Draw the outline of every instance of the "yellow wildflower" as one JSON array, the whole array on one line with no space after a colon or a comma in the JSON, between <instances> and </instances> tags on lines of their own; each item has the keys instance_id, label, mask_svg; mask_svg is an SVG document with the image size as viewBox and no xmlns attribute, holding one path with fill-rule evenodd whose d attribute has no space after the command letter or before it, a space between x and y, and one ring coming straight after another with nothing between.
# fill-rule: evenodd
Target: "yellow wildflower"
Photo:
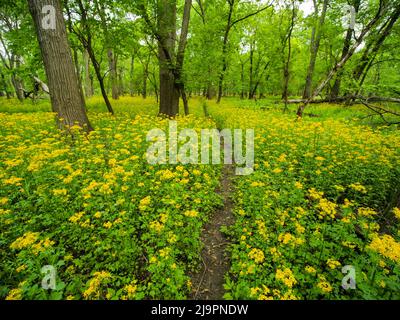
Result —
<instances>
[{"instance_id":1,"label":"yellow wildflower","mask_svg":"<svg viewBox=\"0 0 400 320\"><path fill-rule=\"evenodd\" d=\"M332 259L328 259L327 264L328 265L330 269L335 269L340 266L341 266L341 263L338 261Z\"/></svg>"},{"instance_id":2,"label":"yellow wildflower","mask_svg":"<svg viewBox=\"0 0 400 320\"><path fill-rule=\"evenodd\" d=\"M194 218L198 217L198 212L194 210L188 210L190 211L185 211L184 214L187 218L188 217Z\"/></svg>"},{"instance_id":3,"label":"yellow wildflower","mask_svg":"<svg viewBox=\"0 0 400 320\"><path fill-rule=\"evenodd\" d=\"M288 288L291 288L298 283L294 276L292 272L289 268L287 268L283 270L283 271L279 269L276 272L276 279L279 281L283 282Z\"/></svg>"},{"instance_id":4,"label":"yellow wildflower","mask_svg":"<svg viewBox=\"0 0 400 320\"><path fill-rule=\"evenodd\" d=\"M392 260L395 262L400 262L400 243L396 242L394 238L388 235L384 235L382 236L375 236L371 243L367 248L377 252L383 256Z\"/></svg>"},{"instance_id":5,"label":"yellow wildflower","mask_svg":"<svg viewBox=\"0 0 400 320\"><path fill-rule=\"evenodd\" d=\"M18 288L19 289L13 289L10 291L5 299L6 300L11 300L9 301L16 300L22 300L22 289Z\"/></svg>"},{"instance_id":6,"label":"yellow wildflower","mask_svg":"<svg viewBox=\"0 0 400 320\"><path fill-rule=\"evenodd\" d=\"M21 237L14 241L10 246L11 250L12 249L20 250L28 247L35 243L36 241L39 237L39 233L27 232Z\"/></svg>"},{"instance_id":7,"label":"yellow wildflower","mask_svg":"<svg viewBox=\"0 0 400 320\"><path fill-rule=\"evenodd\" d=\"M251 250L249 254L249 257L255 261L257 263L263 263L265 259L265 257L263 251L255 248Z\"/></svg>"}]
</instances>

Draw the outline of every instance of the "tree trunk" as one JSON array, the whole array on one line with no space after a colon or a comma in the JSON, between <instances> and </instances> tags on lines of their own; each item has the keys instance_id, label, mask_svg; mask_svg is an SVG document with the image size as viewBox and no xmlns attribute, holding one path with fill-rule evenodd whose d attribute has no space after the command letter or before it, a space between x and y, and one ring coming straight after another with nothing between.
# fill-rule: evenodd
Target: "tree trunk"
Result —
<instances>
[{"instance_id":1,"label":"tree trunk","mask_svg":"<svg viewBox=\"0 0 400 320\"><path fill-rule=\"evenodd\" d=\"M84 69L85 67L84 77L85 91L85 95L87 98L93 96L93 89L91 76L90 71L90 59L87 50L84 50L83 56L84 62Z\"/></svg>"},{"instance_id":2,"label":"tree trunk","mask_svg":"<svg viewBox=\"0 0 400 320\"><path fill-rule=\"evenodd\" d=\"M159 94L157 81L156 76L156 72L154 69L152 73L151 72L152 77L149 79L152 79L151 82L153 86L153 88L156 98L157 104L159 101Z\"/></svg>"},{"instance_id":3,"label":"tree trunk","mask_svg":"<svg viewBox=\"0 0 400 320\"><path fill-rule=\"evenodd\" d=\"M119 96L120 96L125 94L124 77L124 70L121 66L121 69L120 67L117 74L118 76L118 92Z\"/></svg>"},{"instance_id":4,"label":"tree trunk","mask_svg":"<svg viewBox=\"0 0 400 320\"><path fill-rule=\"evenodd\" d=\"M251 43L250 52L250 67L249 74L250 78L249 83L249 97L248 95L249 100L250 100L254 98L253 89L253 71L254 53L254 42Z\"/></svg>"},{"instance_id":5,"label":"tree trunk","mask_svg":"<svg viewBox=\"0 0 400 320\"><path fill-rule=\"evenodd\" d=\"M135 59L134 55L131 56L130 71L130 79L129 84L130 96L133 97L134 95L134 59Z\"/></svg>"},{"instance_id":6,"label":"tree trunk","mask_svg":"<svg viewBox=\"0 0 400 320\"><path fill-rule=\"evenodd\" d=\"M20 60L18 56L14 56L13 54L12 58L15 62L15 68L13 71L11 78L12 83L15 90L16 95L19 101L23 101L25 99L24 95L23 82L21 78L17 75L18 70L20 66Z\"/></svg>"},{"instance_id":7,"label":"tree trunk","mask_svg":"<svg viewBox=\"0 0 400 320\"><path fill-rule=\"evenodd\" d=\"M112 93L112 97L114 100L118 100L119 98L118 82L117 73L117 58L115 57L113 49L109 48L107 53L110 75L110 80Z\"/></svg>"},{"instance_id":8,"label":"tree trunk","mask_svg":"<svg viewBox=\"0 0 400 320\"><path fill-rule=\"evenodd\" d=\"M16 95L18 99L18 100L22 101L24 100L24 96L23 85L22 81L19 76L18 76L14 74L11 77L11 79L13 86L15 90Z\"/></svg>"},{"instance_id":9,"label":"tree trunk","mask_svg":"<svg viewBox=\"0 0 400 320\"><path fill-rule=\"evenodd\" d=\"M86 36L86 37L81 34L83 33L75 33L79 39L83 46L87 51L95 71L95 73L99 83L104 101L108 110L111 114L115 114L114 113L112 106L108 98L106 90L104 84L104 79L101 73L100 65L96 58L95 51L94 53L92 42L92 36L90 27L88 23L87 10L81 0L78 0L77 3L79 7L81 16L81 21L82 27ZM92 86L93 89L93 83Z\"/></svg>"},{"instance_id":10,"label":"tree trunk","mask_svg":"<svg viewBox=\"0 0 400 320\"><path fill-rule=\"evenodd\" d=\"M175 85L175 81L173 61L175 48L176 32L176 0L160 0L158 3L158 31L160 36L159 43L159 64L160 86L160 104L159 113L163 115L172 116L176 116L179 112L179 93Z\"/></svg>"},{"instance_id":11,"label":"tree trunk","mask_svg":"<svg viewBox=\"0 0 400 320\"><path fill-rule=\"evenodd\" d=\"M320 46L321 39L322 35L322 29L325 23L326 14L329 0L324 0L322 12L319 21L317 25L313 31L313 34L311 44L311 55L306 78L305 91L304 89L303 99L306 99L310 97L312 89L313 79L316 63L317 58ZM318 15L318 6L317 1L314 1L315 12L316 18Z\"/></svg>"},{"instance_id":12,"label":"tree trunk","mask_svg":"<svg viewBox=\"0 0 400 320\"><path fill-rule=\"evenodd\" d=\"M110 113L114 115L114 113L110 100L109 100L105 86L104 79L101 73L100 66L98 63L91 45L91 41L89 41L88 44L87 50L93 65L95 72L96 76L98 80L103 98L107 108Z\"/></svg>"},{"instance_id":13,"label":"tree trunk","mask_svg":"<svg viewBox=\"0 0 400 320\"><path fill-rule=\"evenodd\" d=\"M327 77L323 80L314 92L309 98L304 101L306 102L299 106L297 113L298 117L302 117L305 109L312 100L319 95L326 86L337 73L344 67L348 60L352 57L355 52L363 42L365 38L370 32L373 27L379 22L388 9L388 6L380 6L378 12L375 17L371 20L361 32L360 36L358 37L356 42L351 48L345 57L342 58L332 69L329 73Z\"/></svg>"},{"instance_id":14,"label":"tree trunk","mask_svg":"<svg viewBox=\"0 0 400 320\"><path fill-rule=\"evenodd\" d=\"M177 54L175 76L175 85L181 96L183 102L185 115L189 115L189 108L188 99L185 90L185 86L184 81L182 76L183 74L183 68L185 51L187 43L188 32L189 32L190 15L192 4L192 0L185 0L184 11L182 21L181 33L179 41L178 49Z\"/></svg>"},{"instance_id":15,"label":"tree trunk","mask_svg":"<svg viewBox=\"0 0 400 320\"><path fill-rule=\"evenodd\" d=\"M147 83L149 74L148 69L148 64L144 65L143 66L143 82L142 95L143 99L146 99L147 97Z\"/></svg>"},{"instance_id":16,"label":"tree trunk","mask_svg":"<svg viewBox=\"0 0 400 320\"><path fill-rule=\"evenodd\" d=\"M359 81L363 74L366 70L371 61L375 58L380 49L382 45L390 34L394 26L400 17L400 6L393 12L393 13L388 21L380 31L377 40L370 43L365 50L363 55L360 61L355 69L353 73L355 80Z\"/></svg>"},{"instance_id":17,"label":"tree trunk","mask_svg":"<svg viewBox=\"0 0 400 320\"><path fill-rule=\"evenodd\" d=\"M228 45L229 35L232 25L232 18L234 7L234 1L230 2L229 3L229 10L227 24L225 30L223 41L222 54L222 69L219 76L218 88L218 92L217 103L220 103L223 95L223 84L225 76L225 74L227 70L227 63Z\"/></svg>"},{"instance_id":18,"label":"tree trunk","mask_svg":"<svg viewBox=\"0 0 400 320\"><path fill-rule=\"evenodd\" d=\"M244 69L245 65L244 62L241 62L241 92L240 97L242 101L245 97L245 78Z\"/></svg>"},{"instance_id":19,"label":"tree trunk","mask_svg":"<svg viewBox=\"0 0 400 320\"><path fill-rule=\"evenodd\" d=\"M287 109L287 103L289 92L290 69L292 46L291 42L293 30L295 25L296 13L296 8L294 2L292 2L292 11L291 22L288 33L287 37L288 47L288 51L287 58L285 63L284 72L284 84L282 98L284 100L285 104L285 112Z\"/></svg>"},{"instance_id":20,"label":"tree trunk","mask_svg":"<svg viewBox=\"0 0 400 320\"><path fill-rule=\"evenodd\" d=\"M59 0L28 0L30 12L33 18L47 76L52 104L52 109L57 115L57 121L61 129L64 125L71 126L78 124L87 131L92 131L85 109L85 103L80 91L78 79L73 62L67 36L65 24ZM43 19L42 8L47 5L52 5L55 9L55 30L43 28L42 21Z\"/></svg>"},{"instance_id":21,"label":"tree trunk","mask_svg":"<svg viewBox=\"0 0 400 320\"><path fill-rule=\"evenodd\" d=\"M82 99L84 100L85 96L84 97L83 85L82 81L81 72L79 64L78 50L75 48L72 49L73 53L73 59L77 76L78 78L78 83L81 95L82 95Z\"/></svg>"},{"instance_id":22,"label":"tree trunk","mask_svg":"<svg viewBox=\"0 0 400 320\"><path fill-rule=\"evenodd\" d=\"M6 96L8 100L9 98L10 100L11 96L7 83L7 81L3 73L0 73L0 82L2 90L1 88L2 91L3 89Z\"/></svg>"},{"instance_id":23,"label":"tree trunk","mask_svg":"<svg viewBox=\"0 0 400 320\"><path fill-rule=\"evenodd\" d=\"M350 49L351 45L352 38L354 31L354 27L350 22L347 32L343 47L341 58L342 59L347 55ZM334 99L338 97L340 93L342 78L343 74L343 70L342 70L337 73L336 79L331 91L330 95L331 99ZM354 10L355 8L354 14L358 14L360 8L361 2L361 0L355 0L353 4Z\"/></svg>"}]
</instances>

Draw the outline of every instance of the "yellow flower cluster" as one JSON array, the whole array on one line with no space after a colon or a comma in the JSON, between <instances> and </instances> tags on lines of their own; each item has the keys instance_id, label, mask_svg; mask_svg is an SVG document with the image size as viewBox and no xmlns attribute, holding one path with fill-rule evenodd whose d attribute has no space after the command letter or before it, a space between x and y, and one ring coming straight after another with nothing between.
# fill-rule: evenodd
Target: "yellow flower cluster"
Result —
<instances>
[{"instance_id":1,"label":"yellow flower cluster","mask_svg":"<svg viewBox=\"0 0 400 320\"><path fill-rule=\"evenodd\" d=\"M306 266L305 269L306 272L310 274L315 274L317 272L315 268L310 266Z\"/></svg>"},{"instance_id":2,"label":"yellow flower cluster","mask_svg":"<svg viewBox=\"0 0 400 320\"><path fill-rule=\"evenodd\" d=\"M278 241L286 245L290 244L294 246L304 244L304 240L300 238L296 237L289 233L283 233L285 234L280 234L278 237Z\"/></svg>"},{"instance_id":3,"label":"yellow flower cluster","mask_svg":"<svg viewBox=\"0 0 400 320\"><path fill-rule=\"evenodd\" d=\"M325 294L331 293L333 290L333 289L330 283L326 280L325 276L320 276L319 279L319 283L318 281L317 287Z\"/></svg>"},{"instance_id":4,"label":"yellow flower cluster","mask_svg":"<svg viewBox=\"0 0 400 320\"><path fill-rule=\"evenodd\" d=\"M351 184L349 187L354 190L363 194L366 194L368 192L366 187L365 187L359 183L355 183L357 184Z\"/></svg>"},{"instance_id":5,"label":"yellow flower cluster","mask_svg":"<svg viewBox=\"0 0 400 320\"><path fill-rule=\"evenodd\" d=\"M63 196L67 195L68 191L65 189L54 189L53 191L53 195L56 196Z\"/></svg>"},{"instance_id":6,"label":"yellow flower cluster","mask_svg":"<svg viewBox=\"0 0 400 320\"><path fill-rule=\"evenodd\" d=\"M297 284L297 281L294 276L292 272L289 268L285 268L284 270L277 269L276 274L276 278L277 280L282 282L289 288L293 288L293 286Z\"/></svg>"},{"instance_id":7,"label":"yellow flower cluster","mask_svg":"<svg viewBox=\"0 0 400 320\"><path fill-rule=\"evenodd\" d=\"M194 218L198 217L199 213L195 210L187 210L189 211L185 211L184 214L187 217Z\"/></svg>"},{"instance_id":8,"label":"yellow flower cluster","mask_svg":"<svg viewBox=\"0 0 400 320\"><path fill-rule=\"evenodd\" d=\"M372 241L368 248L372 250L377 252L383 256L395 262L400 262L400 243L396 242L394 238L388 235L384 235L382 236L375 236Z\"/></svg>"},{"instance_id":9,"label":"yellow flower cluster","mask_svg":"<svg viewBox=\"0 0 400 320\"><path fill-rule=\"evenodd\" d=\"M18 288L17 289L13 289L10 291L5 299L6 300L11 301L15 301L22 300L22 289Z\"/></svg>"},{"instance_id":10,"label":"yellow flower cluster","mask_svg":"<svg viewBox=\"0 0 400 320\"><path fill-rule=\"evenodd\" d=\"M35 255L37 255L41 252L43 252L47 249L51 247L55 244L55 242L50 240L48 237L47 239L43 240L41 240L37 243L32 246L32 250Z\"/></svg>"},{"instance_id":11,"label":"yellow flower cluster","mask_svg":"<svg viewBox=\"0 0 400 320\"><path fill-rule=\"evenodd\" d=\"M398 220L400 220L400 209L396 207L396 208L393 209L393 213Z\"/></svg>"},{"instance_id":12,"label":"yellow flower cluster","mask_svg":"<svg viewBox=\"0 0 400 320\"><path fill-rule=\"evenodd\" d=\"M318 192L315 188L311 188L308 192L309 192L309 197L313 200L319 200L323 197L324 193L322 192Z\"/></svg>"},{"instance_id":13,"label":"yellow flower cluster","mask_svg":"<svg viewBox=\"0 0 400 320\"><path fill-rule=\"evenodd\" d=\"M133 299L134 298L137 291L137 286L134 282L133 284L126 285L124 288L124 290L127 294L129 299Z\"/></svg>"},{"instance_id":14,"label":"yellow flower cluster","mask_svg":"<svg viewBox=\"0 0 400 320\"><path fill-rule=\"evenodd\" d=\"M249 257L257 263L263 263L265 259L265 256L263 251L259 249L255 248L249 252Z\"/></svg>"},{"instance_id":15,"label":"yellow flower cluster","mask_svg":"<svg viewBox=\"0 0 400 320\"><path fill-rule=\"evenodd\" d=\"M265 239L269 238L268 237L267 229L264 221L258 220L256 220L256 222L258 229L258 233Z\"/></svg>"},{"instance_id":16,"label":"yellow flower cluster","mask_svg":"<svg viewBox=\"0 0 400 320\"><path fill-rule=\"evenodd\" d=\"M334 270L335 269L341 266L341 263L339 261L332 259L328 259L327 264L329 268Z\"/></svg>"},{"instance_id":17,"label":"yellow flower cluster","mask_svg":"<svg viewBox=\"0 0 400 320\"><path fill-rule=\"evenodd\" d=\"M375 210L368 208L359 208L358 211L358 215L364 217L372 217L378 214Z\"/></svg>"},{"instance_id":18,"label":"yellow flower cluster","mask_svg":"<svg viewBox=\"0 0 400 320\"><path fill-rule=\"evenodd\" d=\"M14 177L14 176L8 179L4 179L3 182L6 185L12 185L19 186L23 185L20 183L24 180L22 178Z\"/></svg>"},{"instance_id":19,"label":"yellow flower cluster","mask_svg":"<svg viewBox=\"0 0 400 320\"><path fill-rule=\"evenodd\" d=\"M79 212L75 214L69 218L69 221L73 223L78 223L84 215L86 213L82 212Z\"/></svg>"},{"instance_id":20,"label":"yellow flower cluster","mask_svg":"<svg viewBox=\"0 0 400 320\"><path fill-rule=\"evenodd\" d=\"M170 170L168 169L164 170L162 170L157 172L156 175L160 176L160 179L163 180L171 180L175 178L176 176L176 174Z\"/></svg>"},{"instance_id":21,"label":"yellow flower cluster","mask_svg":"<svg viewBox=\"0 0 400 320\"><path fill-rule=\"evenodd\" d=\"M95 272L92 279L90 280L88 284L88 288L84 291L83 295L85 299L88 299L93 298L98 299L100 296L100 288L102 283L106 280L111 278L111 274L110 273L105 271L100 271L102 272Z\"/></svg>"},{"instance_id":22,"label":"yellow flower cluster","mask_svg":"<svg viewBox=\"0 0 400 320\"><path fill-rule=\"evenodd\" d=\"M319 218L322 219L326 218L327 217L333 219L336 217L336 212L337 204L334 203L329 201L329 200L322 198L317 206L317 207L320 211L319 214Z\"/></svg>"},{"instance_id":23,"label":"yellow flower cluster","mask_svg":"<svg viewBox=\"0 0 400 320\"><path fill-rule=\"evenodd\" d=\"M21 237L15 240L10 246L11 249L20 250L29 247L36 242L39 237L40 234L39 233L27 232Z\"/></svg>"},{"instance_id":24,"label":"yellow flower cluster","mask_svg":"<svg viewBox=\"0 0 400 320\"><path fill-rule=\"evenodd\" d=\"M146 197L140 201L139 208L141 211L145 211L151 203L151 196L148 196Z\"/></svg>"}]
</instances>

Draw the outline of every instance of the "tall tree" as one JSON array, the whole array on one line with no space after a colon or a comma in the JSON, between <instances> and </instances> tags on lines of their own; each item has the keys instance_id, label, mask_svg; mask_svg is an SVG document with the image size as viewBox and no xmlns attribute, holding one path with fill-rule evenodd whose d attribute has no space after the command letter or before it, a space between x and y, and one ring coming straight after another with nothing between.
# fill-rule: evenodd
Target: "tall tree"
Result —
<instances>
[{"instance_id":1,"label":"tall tree","mask_svg":"<svg viewBox=\"0 0 400 320\"><path fill-rule=\"evenodd\" d=\"M107 44L107 54L110 79L112 94L112 98L115 100L119 99L119 91L117 77L118 77L117 72L117 58L114 51L112 47L112 41L109 30L110 26L108 22L106 9L103 1L98 1L94 1L96 8L97 14L100 16L101 24L103 30L106 46Z\"/></svg>"},{"instance_id":2,"label":"tall tree","mask_svg":"<svg viewBox=\"0 0 400 320\"><path fill-rule=\"evenodd\" d=\"M290 21L287 32L284 38L283 45L283 51L287 45L287 57L284 63L284 81L282 97L285 103L285 112L287 107L289 91L290 69L291 60L292 56L292 36L295 24L295 21L297 12L294 0L291 0L291 10Z\"/></svg>"},{"instance_id":3,"label":"tall tree","mask_svg":"<svg viewBox=\"0 0 400 320\"><path fill-rule=\"evenodd\" d=\"M303 117L304 111L313 99L319 95L337 73L345 66L348 61L354 54L364 41L365 39L382 19L392 7L390 3L386 0L380 0L378 8L376 13L374 16L366 25L362 30L354 45L350 49L346 56L341 59L331 70L325 79L320 83L311 96L307 99L298 108L297 113L298 117ZM397 7L400 5L395 3L394 6Z\"/></svg>"},{"instance_id":4,"label":"tall tree","mask_svg":"<svg viewBox=\"0 0 400 320\"><path fill-rule=\"evenodd\" d=\"M315 13L314 12L316 23L312 30L311 44L310 51L310 59L306 79L304 92L303 99L306 99L310 97L312 89L313 79L315 68L321 41L323 27L325 23L326 16L328 5L329 0L323 0L322 9L321 15L319 15L319 5L317 0L313 0Z\"/></svg>"},{"instance_id":5,"label":"tall tree","mask_svg":"<svg viewBox=\"0 0 400 320\"><path fill-rule=\"evenodd\" d=\"M90 71L90 60L89 55L86 49L85 48L83 53L84 73L84 78L85 96L88 98L94 95L93 88L93 82L92 75Z\"/></svg>"},{"instance_id":6,"label":"tall tree","mask_svg":"<svg viewBox=\"0 0 400 320\"><path fill-rule=\"evenodd\" d=\"M352 23L355 22L356 17L352 17L350 18L355 20L353 21L349 21L348 23L348 27L344 41L343 46L341 57L342 60L348 53L351 47L352 41L353 38L355 25ZM343 75L343 70L339 71L336 77L335 82L330 93L331 99L334 99L338 97L340 93L341 86ZM352 0L351 4L354 10L352 14L357 15L359 12L361 4L361 0Z\"/></svg>"},{"instance_id":7,"label":"tall tree","mask_svg":"<svg viewBox=\"0 0 400 320\"><path fill-rule=\"evenodd\" d=\"M392 29L400 18L400 4L390 15L383 25L379 28L376 35L368 43L359 62L355 68L353 72L354 79L359 82L359 86L361 87L372 64L385 41L391 33Z\"/></svg>"},{"instance_id":8,"label":"tall tree","mask_svg":"<svg viewBox=\"0 0 400 320\"><path fill-rule=\"evenodd\" d=\"M192 0L185 0L182 21L182 26L180 30L180 36L177 51L175 46L176 39L177 27L176 20L177 4L176 0L159 0L157 3L157 22L156 26L151 20L143 2L139 2L138 7L140 13L144 19L153 36L157 39L158 45L159 72L160 76L160 102L159 113L163 115L172 116L176 116L179 112L179 98L181 95L185 106L185 113L188 114L188 104L186 96L183 75L183 66L187 41L190 18L190 13L192 4Z\"/></svg>"},{"instance_id":9,"label":"tall tree","mask_svg":"<svg viewBox=\"0 0 400 320\"><path fill-rule=\"evenodd\" d=\"M87 131L92 130L85 109L85 102L80 90L78 78L72 58L71 51L68 42L65 23L60 3L58 0L28 0L29 9L33 19L42 55L49 86L53 112L57 113L57 123L61 129L64 125L71 126L78 124ZM47 16L42 13L48 9ZM49 22L51 25L44 25Z\"/></svg>"},{"instance_id":10,"label":"tall tree","mask_svg":"<svg viewBox=\"0 0 400 320\"><path fill-rule=\"evenodd\" d=\"M229 37L232 30L234 26L245 20L262 12L272 6L272 4L269 4L258 9L250 13L246 14L239 18L235 18L234 16L237 10L237 6L240 2L240 0L226 0L228 5L228 12L226 22L225 30L224 30L222 47L221 60L222 69L219 75L218 84L218 93L217 102L220 103L222 98L223 92L223 85L225 77L228 67L228 51Z\"/></svg>"},{"instance_id":11,"label":"tall tree","mask_svg":"<svg viewBox=\"0 0 400 320\"><path fill-rule=\"evenodd\" d=\"M88 54L92 63L95 73L97 79L99 83L101 92L105 103L108 110L111 114L114 114L114 110L108 97L107 92L105 86L105 76L101 70L101 64L96 54L93 41L93 32L91 23L89 20L89 13L90 5L82 0L75 0L76 4L75 10L80 16L80 20L78 26L74 25L72 31L77 37ZM70 12L69 4L70 3L66 2L67 11Z\"/></svg>"}]
</instances>

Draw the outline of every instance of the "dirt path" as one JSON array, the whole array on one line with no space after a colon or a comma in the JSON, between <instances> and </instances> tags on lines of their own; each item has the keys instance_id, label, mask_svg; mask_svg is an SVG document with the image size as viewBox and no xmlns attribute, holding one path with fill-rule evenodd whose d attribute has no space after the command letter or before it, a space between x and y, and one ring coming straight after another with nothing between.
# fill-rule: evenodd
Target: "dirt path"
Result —
<instances>
[{"instance_id":1,"label":"dirt path","mask_svg":"<svg viewBox=\"0 0 400 320\"><path fill-rule=\"evenodd\" d=\"M202 254L202 267L200 271L192 276L193 291L189 299L196 300L222 300L225 293L224 286L225 279L224 278L230 267L230 261L226 254L226 250L229 243L224 234L220 232L221 227L233 225L234 221L234 217L232 211L234 205L231 198L232 194L232 179L234 176L234 167L231 165L226 165L223 170L222 175L220 188L217 192L222 196L224 202L223 207L217 210L205 226L202 235L202 240L204 247Z\"/></svg>"}]
</instances>

